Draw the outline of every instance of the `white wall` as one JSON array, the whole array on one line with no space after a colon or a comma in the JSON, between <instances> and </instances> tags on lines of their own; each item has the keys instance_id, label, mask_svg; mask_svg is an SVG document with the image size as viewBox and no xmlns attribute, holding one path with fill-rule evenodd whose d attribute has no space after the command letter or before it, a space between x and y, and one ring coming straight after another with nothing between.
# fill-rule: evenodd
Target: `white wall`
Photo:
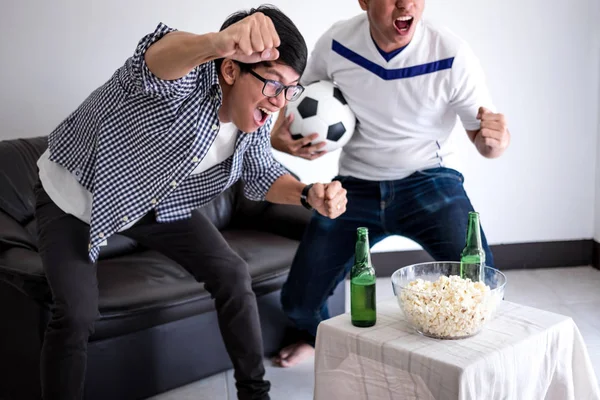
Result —
<instances>
[{"instance_id":1,"label":"white wall","mask_svg":"<svg viewBox=\"0 0 600 400\"><path fill-rule=\"evenodd\" d=\"M598 117L597 144L596 167L596 172L595 181L596 185L595 204L595 231L594 238L596 242L600 243L600 105L598 108ZM597 41L599 51L598 66L600 71L600 36ZM600 99L600 86L599 84L598 98ZM598 9L600 10L600 4L598 4Z\"/></svg>"},{"instance_id":2,"label":"white wall","mask_svg":"<svg viewBox=\"0 0 600 400\"><path fill-rule=\"evenodd\" d=\"M496 105L507 116L513 137L511 149L501 159L490 161L479 157L460 130L455 136L461 146L467 190L475 206L480 212L490 243L501 243L591 238L594 234L594 207L599 100L598 41L600 30L596 25L599 15L595 0L579 0L568 5L559 0L463 0L459 2L427 0L425 16L444 23L469 42L483 64ZM159 20L179 29L197 32L216 30L230 12L258 4L244 0L229 0L221 2L144 0L127 1L21 0L0 5L0 139L46 135L95 88L106 80L133 50L140 37L154 28ZM352 16L361 11L356 0L270 0L293 18L303 32L311 48L320 33L336 20ZM304 181L329 180L337 171L337 154L330 154L317 161L309 162L277 154L278 158L301 175ZM392 239L379 245L378 250L407 249L416 246L405 240ZM598 216L595 230L600 233L600 220Z\"/></svg>"},{"instance_id":3,"label":"white wall","mask_svg":"<svg viewBox=\"0 0 600 400\"><path fill-rule=\"evenodd\" d=\"M597 145L596 168L596 175L595 179L596 183L595 208L595 231L594 238L596 242L600 243L600 108L599 106L598 115L598 128ZM600 89L599 91L599 98L600 96Z\"/></svg>"},{"instance_id":4,"label":"white wall","mask_svg":"<svg viewBox=\"0 0 600 400\"><path fill-rule=\"evenodd\" d=\"M597 144L595 186L595 223L594 238L596 242L600 242L600 77L596 82L598 90L597 93L597 109L596 115L597 125L596 136ZM600 27L597 27L595 35L590 37L591 42L596 55L595 66L595 71L600 71ZM590 15L597 20L600 19L600 2L596 2L591 11L592 11Z\"/></svg>"},{"instance_id":5,"label":"white wall","mask_svg":"<svg viewBox=\"0 0 600 400\"><path fill-rule=\"evenodd\" d=\"M598 138L596 162L596 178L595 176L596 184L595 207L595 232L594 237L595 241L600 243L600 108L599 106L598 116L599 114L598 134Z\"/></svg>"}]
</instances>

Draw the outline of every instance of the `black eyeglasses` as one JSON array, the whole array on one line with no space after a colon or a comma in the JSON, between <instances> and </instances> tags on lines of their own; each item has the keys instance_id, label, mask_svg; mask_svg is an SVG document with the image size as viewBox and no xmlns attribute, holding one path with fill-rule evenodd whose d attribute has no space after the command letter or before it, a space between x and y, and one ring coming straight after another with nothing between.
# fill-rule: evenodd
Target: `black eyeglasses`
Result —
<instances>
[{"instance_id":1,"label":"black eyeglasses","mask_svg":"<svg viewBox=\"0 0 600 400\"><path fill-rule=\"evenodd\" d=\"M291 85L287 86L278 81L263 78L254 71L250 69L249 73L264 83L262 94L267 97L277 97L281 92L285 90L285 98L289 101L294 101L298 99L303 92L305 88L300 85Z\"/></svg>"}]
</instances>

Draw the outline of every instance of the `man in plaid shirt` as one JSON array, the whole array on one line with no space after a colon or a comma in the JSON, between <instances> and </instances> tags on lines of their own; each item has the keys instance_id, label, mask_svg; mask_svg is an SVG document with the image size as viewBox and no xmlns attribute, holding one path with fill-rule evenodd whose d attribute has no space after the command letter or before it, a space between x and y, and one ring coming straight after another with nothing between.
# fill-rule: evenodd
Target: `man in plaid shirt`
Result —
<instances>
[{"instance_id":1,"label":"man in plaid shirt","mask_svg":"<svg viewBox=\"0 0 600 400\"><path fill-rule=\"evenodd\" d=\"M346 210L346 193L339 183L304 185L293 177L273 159L270 147L271 115L301 95L303 88L298 83L306 65L307 51L304 39L292 22L276 8L265 6L231 15L218 32L200 35L176 31L162 24L141 40L133 56L50 134L47 150L38 161L40 181L36 187L36 209L40 255L53 296L54 306L42 349L41 373L44 399L78 399L82 397L86 364L87 342L98 313L98 293L96 266L100 246L116 231L167 255L188 270L214 297L223 339L234 366L239 399L268 399L270 384L264 380L262 340L256 302L247 265L228 245L217 229L195 209L209 202L239 179L244 179L245 195L251 199L290 204L301 204L329 218L336 218Z\"/></svg>"}]
</instances>

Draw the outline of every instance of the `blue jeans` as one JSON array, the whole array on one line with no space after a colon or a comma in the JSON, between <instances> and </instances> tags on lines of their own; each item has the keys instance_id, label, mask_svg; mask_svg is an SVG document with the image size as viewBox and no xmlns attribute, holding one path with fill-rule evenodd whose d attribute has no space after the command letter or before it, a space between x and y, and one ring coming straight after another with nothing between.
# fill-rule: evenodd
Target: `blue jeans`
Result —
<instances>
[{"instance_id":1,"label":"blue jeans","mask_svg":"<svg viewBox=\"0 0 600 400\"><path fill-rule=\"evenodd\" d=\"M282 289L281 298L283 309L298 331L302 332L304 339L314 344L318 323L330 317L325 302L336 287L350 271L353 262L357 227L363 226L368 228L371 247L390 235L400 235L413 240L420 245L437 261L458 261L465 244L468 214L473 208L463 186L464 178L458 171L447 168L435 168L417 172L403 179L392 181L368 181L346 176L339 176L333 179L339 180L347 191L348 203L346 212L336 219L329 219L315 212L295 256L288 278ZM493 257L482 230L482 239L488 266L494 267Z\"/></svg>"}]
</instances>

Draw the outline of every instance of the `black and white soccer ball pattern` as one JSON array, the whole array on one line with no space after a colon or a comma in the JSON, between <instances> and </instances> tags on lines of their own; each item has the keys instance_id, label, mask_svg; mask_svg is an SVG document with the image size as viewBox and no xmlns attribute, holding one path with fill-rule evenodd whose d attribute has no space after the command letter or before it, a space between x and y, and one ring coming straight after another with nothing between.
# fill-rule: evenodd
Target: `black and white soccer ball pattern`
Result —
<instances>
[{"instance_id":1,"label":"black and white soccer ball pattern","mask_svg":"<svg viewBox=\"0 0 600 400\"><path fill-rule=\"evenodd\" d=\"M330 81L318 81L307 86L301 97L297 100L288 104L286 114L294 113L294 120L289 128L295 139L315 133L319 134L318 138L311 143L315 144L325 141L327 145L321 150L331 151L341 148L349 141L354 132L356 122L356 118L339 89Z\"/></svg>"}]
</instances>

